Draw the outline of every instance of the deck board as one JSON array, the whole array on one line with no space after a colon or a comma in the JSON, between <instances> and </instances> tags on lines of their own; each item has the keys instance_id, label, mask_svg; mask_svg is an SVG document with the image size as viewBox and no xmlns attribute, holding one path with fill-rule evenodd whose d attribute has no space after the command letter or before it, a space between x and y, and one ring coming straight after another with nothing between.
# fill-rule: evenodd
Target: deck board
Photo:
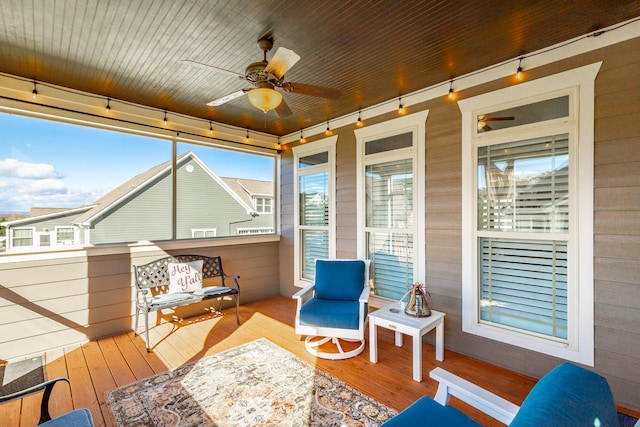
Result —
<instances>
[{"instance_id":1,"label":"deck board","mask_svg":"<svg viewBox=\"0 0 640 427\"><path fill-rule=\"evenodd\" d=\"M446 350L444 362L435 362L435 347L427 343L423 343L423 381L419 383L412 380L412 341L405 338L403 347L396 347L393 332L382 328L378 330L379 363L370 363L368 348L357 357L341 361L318 360L306 351L303 340L295 334L293 329L295 302L282 296L240 306L241 326L236 325L234 308L226 310L221 318L210 313L173 323L166 323L153 327L150 332L152 352L147 353L143 337L130 332L67 348L48 351L45 355L47 377L52 378L63 376L70 377L71 385L58 385L54 388L51 412L54 416L79 407L90 408L96 426L113 426L114 422L105 393L118 387L263 337L268 339L314 366L394 409L401 410L423 395L435 396L437 384L428 377L429 371L438 366L461 375L519 405L534 384L534 379ZM32 397L0 406L0 419L8 421L10 426L31 427L37 423L38 410ZM497 426L501 424L476 410L453 399L452 403L484 425Z\"/></svg>"}]
</instances>

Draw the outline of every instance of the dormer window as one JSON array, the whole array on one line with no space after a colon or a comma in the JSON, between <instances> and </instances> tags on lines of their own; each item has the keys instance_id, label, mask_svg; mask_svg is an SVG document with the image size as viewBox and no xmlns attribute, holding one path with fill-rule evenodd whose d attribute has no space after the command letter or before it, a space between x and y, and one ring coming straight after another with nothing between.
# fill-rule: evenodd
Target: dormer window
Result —
<instances>
[{"instance_id":1,"label":"dormer window","mask_svg":"<svg viewBox=\"0 0 640 427\"><path fill-rule=\"evenodd\" d=\"M256 212L261 213L267 214L271 214L272 213L272 209L273 199L269 197L255 197L254 201Z\"/></svg>"}]
</instances>

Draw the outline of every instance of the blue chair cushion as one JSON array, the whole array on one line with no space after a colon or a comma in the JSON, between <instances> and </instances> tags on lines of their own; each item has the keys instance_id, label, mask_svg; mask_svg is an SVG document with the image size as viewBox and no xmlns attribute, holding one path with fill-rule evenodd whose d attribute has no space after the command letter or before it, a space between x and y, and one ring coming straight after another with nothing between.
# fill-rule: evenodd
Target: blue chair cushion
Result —
<instances>
[{"instance_id":1,"label":"blue chair cushion","mask_svg":"<svg viewBox=\"0 0 640 427\"><path fill-rule=\"evenodd\" d=\"M349 329L359 329L359 301L353 301L327 300L315 297L302 304L299 315L300 324L310 326Z\"/></svg>"},{"instance_id":2,"label":"blue chair cushion","mask_svg":"<svg viewBox=\"0 0 640 427\"><path fill-rule=\"evenodd\" d=\"M617 412L612 393L605 378L593 372L573 364L566 362L551 371L538 381L526 398L510 426L514 427L547 425L552 426L618 426Z\"/></svg>"},{"instance_id":3,"label":"blue chair cushion","mask_svg":"<svg viewBox=\"0 0 640 427\"><path fill-rule=\"evenodd\" d=\"M383 427L412 427L419 426L423 427L430 426L480 427L482 426L452 406L443 406L436 402L428 396L424 396L415 402L397 415L380 426Z\"/></svg>"},{"instance_id":4,"label":"blue chair cushion","mask_svg":"<svg viewBox=\"0 0 640 427\"><path fill-rule=\"evenodd\" d=\"M364 283L365 263L360 260L316 260L315 283L316 298L331 300L358 300L364 287Z\"/></svg>"},{"instance_id":5,"label":"blue chair cushion","mask_svg":"<svg viewBox=\"0 0 640 427\"><path fill-rule=\"evenodd\" d=\"M93 427L94 425L91 414L89 410L85 408L81 408L65 414L48 421L39 425L39 427L67 427L71 426L76 427Z\"/></svg>"}]
</instances>

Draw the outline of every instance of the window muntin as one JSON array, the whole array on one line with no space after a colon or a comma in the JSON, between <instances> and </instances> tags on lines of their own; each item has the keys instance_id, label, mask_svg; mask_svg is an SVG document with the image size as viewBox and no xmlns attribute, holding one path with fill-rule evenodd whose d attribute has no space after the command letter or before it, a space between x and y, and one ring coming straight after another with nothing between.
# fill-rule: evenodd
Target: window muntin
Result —
<instances>
[{"instance_id":1,"label":"window muntin","mask_svg":"<svg viewBox=\"0 0 640 427\"><path fill-rule=\"evenodd\" d=\"M269 214L272 213L272 203L273 199L272 198L260 197L256 197L255 200L255 204L256 212L261 213L265 213Z\"/></svg>"}]
</instances>

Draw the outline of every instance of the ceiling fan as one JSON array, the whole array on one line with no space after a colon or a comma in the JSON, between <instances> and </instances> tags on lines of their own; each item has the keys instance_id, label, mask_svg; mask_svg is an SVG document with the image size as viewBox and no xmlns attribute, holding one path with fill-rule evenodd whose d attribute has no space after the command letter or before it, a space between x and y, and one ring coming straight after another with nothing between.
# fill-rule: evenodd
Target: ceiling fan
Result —
<instances>
[{"instance_id":1,"label":"ceiling fan","mask_svg":"<svg viewBox=\"0 0 640 427\"><path fill-rule=\"evenodd\" d=\"M266 113L272 109L275 109L280 118L285 118L293 113L283 98L281 93L275 90L276 87L287 93L294 93L331 99L338 99L341 95L340 91L332 88L284 81L285 73L301 58L294 51L280 46L271 59L267 62L267 52L273 48L273 41L270 36L259 38L257 45L263 52L263 60L251 63L246 69L243 75L214 66L188 60L180 61L186 64L196 66L245 80L253 84L254 88L246 88L207 103L210 106L218 106L244 95L247 94L250 102L256 107Z\"/></svg>"},{"instance_id":2,"label":"ceiling fan","mask_svg":"<svg viewBox=\"0 0 640 427\"><path fill-rule=\"evenodd\" d=\"M484 114L477 116L477 128L479 132L483 132L488 131L493 129L486 123L492 121L496 121L515 120L515 116L495 117L488 117Z\"/></svg>"}]
</instances>

